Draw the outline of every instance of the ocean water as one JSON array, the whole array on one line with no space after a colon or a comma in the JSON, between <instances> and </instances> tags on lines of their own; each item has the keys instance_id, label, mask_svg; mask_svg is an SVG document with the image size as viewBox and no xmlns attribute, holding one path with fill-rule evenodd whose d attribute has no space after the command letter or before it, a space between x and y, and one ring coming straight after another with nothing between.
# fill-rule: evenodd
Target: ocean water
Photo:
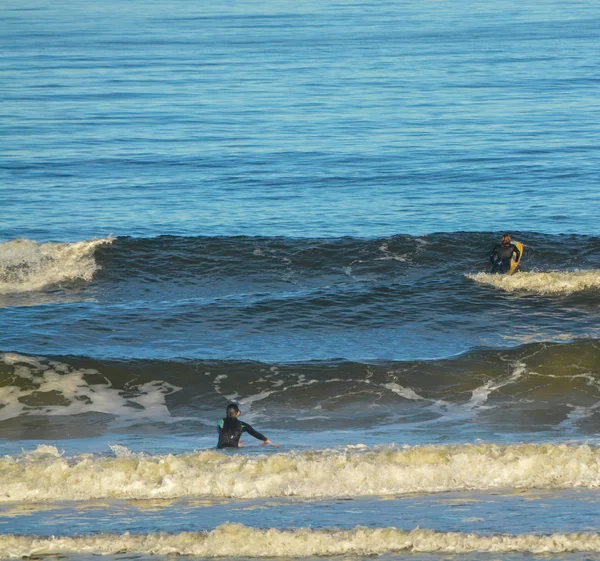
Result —
<instances>
[{"instance_id":1,"label":"ocean water","mask_svg":"<svg viewBox=\"0 0 600 561\"><path fill-rule=\"evenodd\" d=\"M600 559L600 304L598 36L600 5L592 1L302 1L235 2L4 0L0 8L0 554L0 558L135 559L304 559L463 560ZM246 434L241 450L216 451L216 424L229 400L239 402L243 418L279 446L265 446ZM525 245L522 266L514 276L490 275L488 254L506 230Z\"/></svg>"}]
</instances>

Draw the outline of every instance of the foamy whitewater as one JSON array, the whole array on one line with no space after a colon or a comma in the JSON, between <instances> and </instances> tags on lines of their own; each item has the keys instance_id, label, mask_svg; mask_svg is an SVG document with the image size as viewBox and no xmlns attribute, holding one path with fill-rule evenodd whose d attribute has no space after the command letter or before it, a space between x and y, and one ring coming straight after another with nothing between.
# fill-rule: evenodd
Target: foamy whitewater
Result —
<instances>
[{"instance_id":1,"label":"foamy whitewater","mask_svg":"<svg viewBox=\"0 0 600 561\"><path fill-rule=\"evenodd\" d=\"M535 554L559 554L577 552L600 553L600 535L596 533L558 534L553 536L513 535L479 536L471 534L451 533L441 533L424 529L404 531L393 528L372 529L359 527L349 531L317 531L306 529L296 531L258 530L230 524L221 526L208 533L184 533L176 535L159 534L155 535L101 535L90 537L35 539L8 535L0 538L0 554L7 558L35 557L49 555L91 554L96 555L134 554L157 555L191 555L199 557L278 557L367 556L404 552L413 553L425 552L442 554L489 553L502 553L519 552Z\"/></svg>"},{"instance_id":2,"label":"foamy whitewater","mask_svg":"<svg viewBox=\"0 0 600 561\"><path fill-rule=\"evenodd\" d=\"M0 559L169 559L341 559L509 561L600 559L600 239L598 229L598 163L600 159L597 76L600 6L597 1L520 0L395 2L387 1L230 2L3 0L0 6L0 75L2 79L0 163ZM245 433L238 449L217 450L217 425L230 401L239 403L242 419L278 446L266 445ZM491 275L489 254L505 232L525 247L520 266L513 276Z\"/></svg>"},{"instance_id":3,"label":"foamy whitewater","mask_svg":"<svg viewBox=\"0 0 600 561\"><path fill-rule=\"evenodd\" d=\"M97 269L94 253L97 247L112 243L112 238L108 238L72 243L39 243L25 239L18 239L0 243L0 294L7 294L36 291L63 283L79 280L90 282Z\"/></svg>"},{"instance_id":4,"label":"foamy whitewater","mask_svg":"<svg viewBox=\"0 0 600 561\"><path fill-rule=\"evenodd\" d=\"M480 445L418 446L405 448L354 446L343 449L269 455L228 457L217 451L161 456L147 456L114 446L115 458L86 455L69 458L55 448L46 446L15 457L5 457L0 462L0 473L3 482L0 501L36 502L41 501L81 501L95 499L168 499L185 497L266 498L280 497L327 498L396 495L410 493L437 493L462 490L596 488L600 487L600 451L587 445Z\"/></svg>"},{"instance_id":5,"label":"foamy whitewater","mask_svg":"<svg viewBox=\"0 0 600 561\"><path fill-rule=\"evenodd\" d=\"M516 275L506 276L494 275L487 273L468 274L467 277L481 284L487 284L509 292L529 292L544 295L568 295L588 291L592 293L600 291L600 270L591 270L589 271L572 271L524 272Z\"/></svg>"}]
</instances>

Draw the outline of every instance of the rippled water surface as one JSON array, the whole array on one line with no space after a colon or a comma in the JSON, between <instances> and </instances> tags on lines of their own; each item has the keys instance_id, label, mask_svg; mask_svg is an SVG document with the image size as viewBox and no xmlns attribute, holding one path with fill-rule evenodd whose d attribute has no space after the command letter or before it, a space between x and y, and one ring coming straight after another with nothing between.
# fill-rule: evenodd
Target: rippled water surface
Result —
<instances>
[{"instance_id":1,"label":"rippled water surface","mask_svg":"<svg viewBox=\"0 0 600 561\"><path fill-rule=\"evenodd\" d=\"M62 556L155 559L179 554L194 559L312 558L457 559L469 560L600 559L597 504L600 481L600 356L598 344L600 253L597 223L600 104L597 93L599 6L594 1L402 2L180 2L172 0L113 2L5 0L0 8L0 205L0 543L0 558ZM267 447L245 434L241 450L216 451L216 424L230 400L239 402L243 419L281 446ZM514 276L490 275L488 256L504 231L524 244L522 263Z\"/></svg>"}]
</instances>

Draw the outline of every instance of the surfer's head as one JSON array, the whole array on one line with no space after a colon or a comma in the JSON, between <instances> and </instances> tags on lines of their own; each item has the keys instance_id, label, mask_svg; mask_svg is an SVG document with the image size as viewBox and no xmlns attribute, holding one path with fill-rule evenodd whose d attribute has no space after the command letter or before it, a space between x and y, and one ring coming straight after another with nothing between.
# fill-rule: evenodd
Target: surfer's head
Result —
<instances>
[{"instance_id":1,"label":"surfer's head","mask_svg":"<svg viewBox=\"0 0 600 561\"><path fill-rule=\"evenodd\" d=\"M501 244L504 245L510 245L511 243L511 236L508 234L504 234L501 239Z\"/></svg>"},{"instance_id":2,"label":"surfer's head","mask_svg":"<svg viewBox=\"0 0 600 561\"><path fill-rule=\"evenodd\" d=\"M235 403L230 403L227 405L226 412L226 417L231 418L235 418L240 415L240 411L239 406Z\"/></svg>"}]
</instances>

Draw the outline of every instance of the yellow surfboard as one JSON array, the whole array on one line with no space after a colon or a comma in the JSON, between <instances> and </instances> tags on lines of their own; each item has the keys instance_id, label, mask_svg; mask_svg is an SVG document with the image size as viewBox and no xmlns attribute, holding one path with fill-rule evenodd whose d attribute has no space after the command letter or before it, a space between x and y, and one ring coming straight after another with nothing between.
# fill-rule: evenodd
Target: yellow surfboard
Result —
<instances>
[{"instance_id":1,"label":"yellow surfboard","mask_svg":"<svg viewBox=\"0 0 600 561\"><path fill-rule=\"evenodd\" d=\"M515 271L523 257L523 244L520 242L512 242L517 248L519 250L520 254L520 259L517 263L515 254L513 253L511 260L511 264L510 269L508 272L509 275L512 275Z\"/></svg>"}]
</instances>

